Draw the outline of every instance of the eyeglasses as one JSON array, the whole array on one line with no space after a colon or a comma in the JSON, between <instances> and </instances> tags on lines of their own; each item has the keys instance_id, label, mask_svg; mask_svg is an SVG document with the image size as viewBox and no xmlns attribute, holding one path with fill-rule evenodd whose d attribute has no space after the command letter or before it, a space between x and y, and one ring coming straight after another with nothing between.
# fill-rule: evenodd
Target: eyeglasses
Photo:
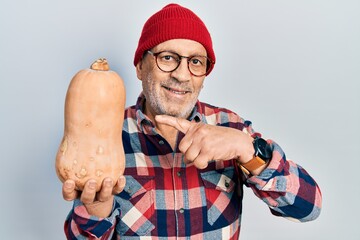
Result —
<instances>
[{"instance_id":1,"label":"eyeglasses","mask_svg":"<svg viewBox=\"0 0 360 240\"><path fill-rule=\"evenodd\" d=\"M205 56L200 56L196 55L187 57L186 56L182 56L174 52L168 51L163 51L156 53L151 52L153 51L146 51L155 57L157 66L161 71L169 73L174 71L180 66L182 58L186 58L188 67L189 70L192 75L199 77L203 76L207 74L213 61L207 57Z\"/></svg>"}]
</instances>

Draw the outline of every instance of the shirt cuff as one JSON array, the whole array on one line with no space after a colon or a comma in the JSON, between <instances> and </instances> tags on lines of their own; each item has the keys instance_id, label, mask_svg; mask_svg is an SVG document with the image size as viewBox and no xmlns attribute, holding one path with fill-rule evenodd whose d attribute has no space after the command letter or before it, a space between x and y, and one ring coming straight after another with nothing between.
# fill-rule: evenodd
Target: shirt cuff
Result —
<instances>
[{"instance_id":1,"label":"shirt cuff","mask_svg":"<svg viewBox=\"0 0 360 240\"><path fill-rule=\"evenodd\" d=\"M119 216L119 210L115 209L115 204L113 204L113 208L109 217L105 218L101 218L91 215L88 213L86 208L82 202L78 199L76 199L75 201L74 199L73 214L73 220L78 227L83 231L93 236L100 237L102 236L111 229L113 229L116 223L116 217Z\"/></svg>"},{"instance_id":2,"label":"shirt cuff","mask_svg":"<svg viewBox=\"0 0 360 240\"><path fill-rule=\"evenodd\" d=\"M267 166L260 174L256 176L252 176L247 179L247 183L251 184L256 187L256 189L264 191L286 192L288 182L285 179L287 174L287 166L285 166L291 162L286 161L285 155L283 151L279 145L272 141L271 143L272 153L272 157Z\"/></svg>"}]
</instances>

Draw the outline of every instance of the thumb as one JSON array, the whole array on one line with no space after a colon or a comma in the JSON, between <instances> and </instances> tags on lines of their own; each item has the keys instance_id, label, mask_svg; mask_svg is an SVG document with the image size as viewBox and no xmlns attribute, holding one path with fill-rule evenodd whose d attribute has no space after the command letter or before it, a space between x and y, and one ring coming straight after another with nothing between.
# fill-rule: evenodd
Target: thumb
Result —
<instances>
[{"instance_id":1,"label":"thumb","mask_svg":"<svg viewBox=\"0 0 360 240\"><path fill-rule=\"evenodd\" d=\"M162 115L156 115L155 118L156 122L161 124L165 124L173 127L185 134L186 134L189 129L193 123L185 119L173 117L174 116Z\"/></svg>"}]
</instances>

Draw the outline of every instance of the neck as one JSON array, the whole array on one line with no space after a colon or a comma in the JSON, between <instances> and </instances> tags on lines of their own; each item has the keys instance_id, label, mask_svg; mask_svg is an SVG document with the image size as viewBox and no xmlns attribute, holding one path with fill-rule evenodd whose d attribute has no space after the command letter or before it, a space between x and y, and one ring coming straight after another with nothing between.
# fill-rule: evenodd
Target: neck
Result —
<instances>
[{"instance_id":1,"label":"neck","mask_svg":"<svg viewBox=\"0 0 360 240\"><path fill-rule=\"evenodd\" d=\"M176 145L176 141L178 133L178 130L175 128L171 126L164 124L157 123L155 120L155 116L157 115L155 112L151 111L151 109L145 102L144 107L144 112L147 117L155 124L156 131L171 145L172 149L174 149Z\"/></svg>"}]
</instances>

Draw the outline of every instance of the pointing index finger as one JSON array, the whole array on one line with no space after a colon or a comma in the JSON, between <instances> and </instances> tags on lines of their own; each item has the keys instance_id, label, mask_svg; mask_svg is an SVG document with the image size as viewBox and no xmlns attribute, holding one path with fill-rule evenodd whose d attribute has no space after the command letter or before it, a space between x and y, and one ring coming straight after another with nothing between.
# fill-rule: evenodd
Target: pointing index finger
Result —
<instances>
[{"instance_id":1,"label":"pointing index finger","mask_svg":"<svg viewBox=\"0 0 360 240\"><path fill-rule=\"evenodd\" d=\"M185 119L177 118L172 116L164 115L158 115L154 117L157 123L165 124L173 127L185 134L189 129L191 125L191 122Z\"/></svg>"}]
</instances>

